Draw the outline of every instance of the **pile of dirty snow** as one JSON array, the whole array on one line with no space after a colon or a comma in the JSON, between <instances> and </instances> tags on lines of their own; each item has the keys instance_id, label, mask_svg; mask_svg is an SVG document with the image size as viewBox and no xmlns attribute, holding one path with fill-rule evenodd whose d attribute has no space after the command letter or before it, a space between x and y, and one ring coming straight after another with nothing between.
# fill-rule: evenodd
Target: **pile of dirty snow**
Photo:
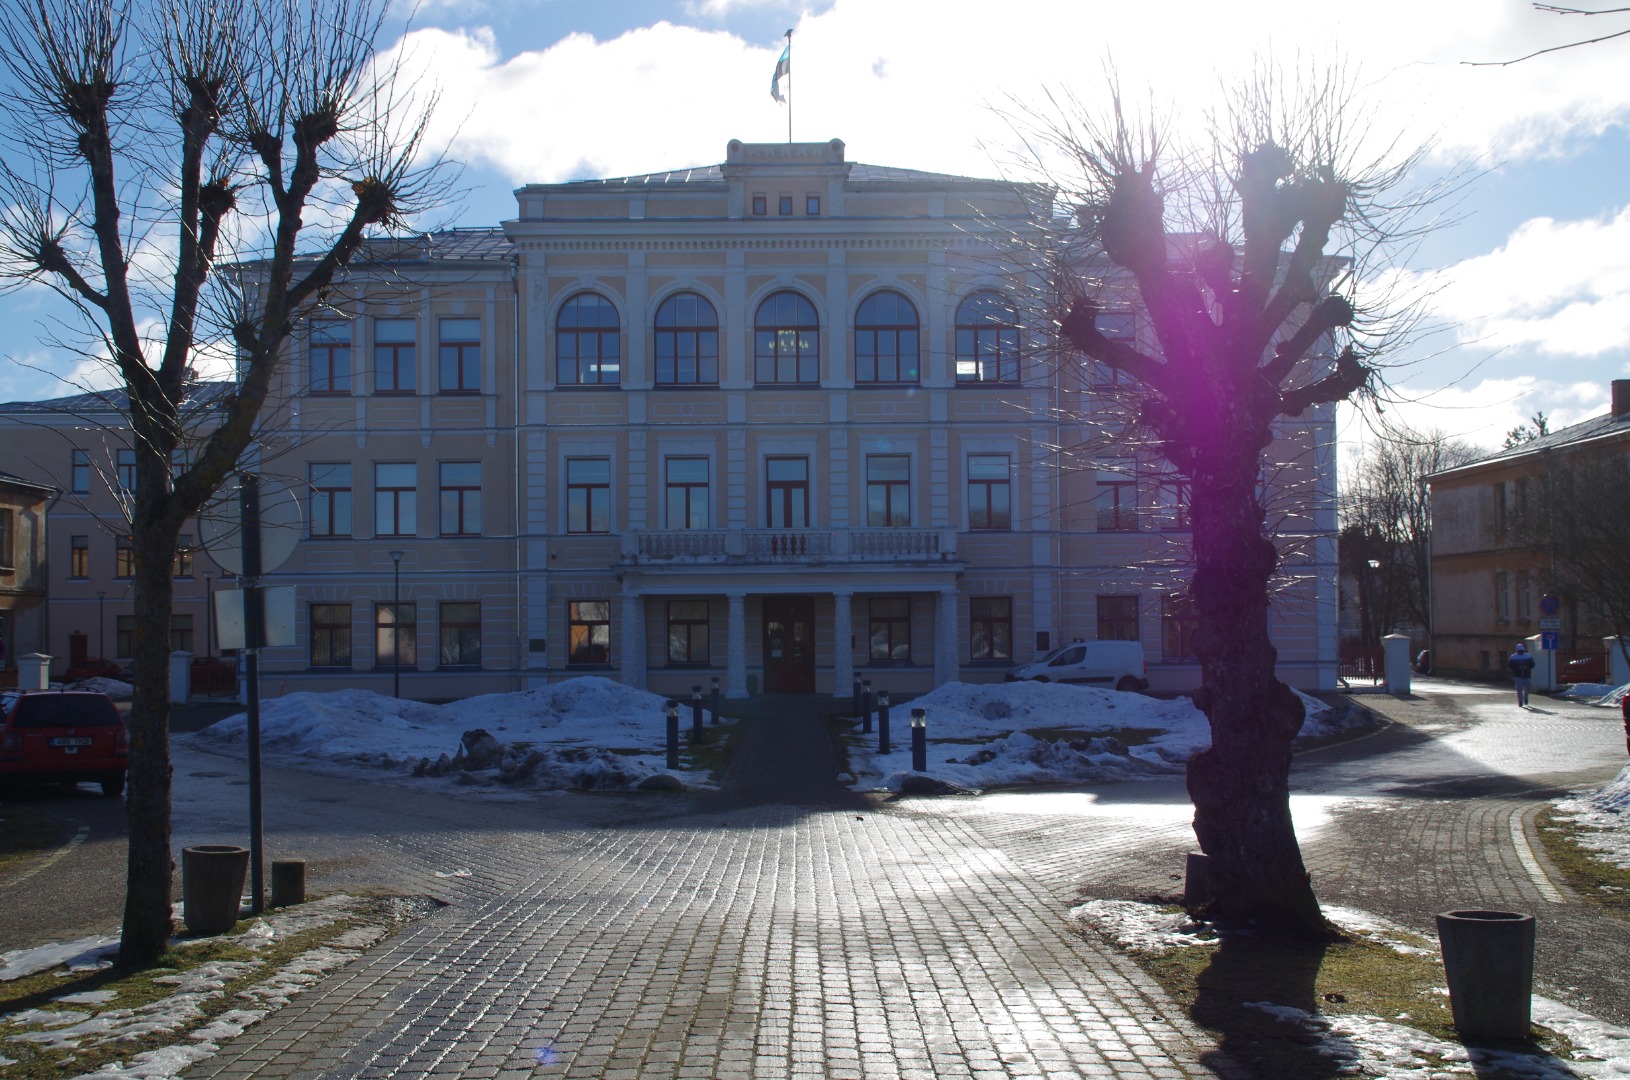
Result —
<instances>
[{"instance_id":1,"label":"pile of dirty snow","mask_svg":"<svg viewBox=\"0 0 1630 1080\"><path fill-rule=\"evenodd\" d=\"M891 711L891 753L879 754L876 733L851 750L851 764L861 790L901 790L912 773L910 745L910 713L913 708L925 709L929 777L949 787L973 790L1012 785L1073 784L1168 777L1182 774L1190 757L1210 744L1209 722L1188 698L1163 699L1087 686L1024 681L998 684L950 683ZM1336 710L1306 695L1300 695L1308 714L1299 739L1323 738L1371 721L1362 710Z\"/></svg>"},{"instance_id":2,"label":"pile of dirty snow","mask_svg":"<svg viewBox=\"0 0 1630 1080\"><path fill-rule=\"evenodd\" d=\"M485 695L439 706L389 697L364 690L293 694L262 702L260 722L262 748L270 754L321 760L331 765L429 778L442 777L459 784L541 790L632 787L663 769L666 728L663 698L599 676L583 676L529 691ZM193 736L200 749L239 754L246 752L247 716L238 713ZM704 776L681 774L687 784L703 783Z\"/></svg>"},{"instance_id":3,"label":"pile of dirty snow","mask_svg":"<svg viewBox=\"0 0 1630 1080\"><path fill-rule=\"evenodd\" d=\"M1576 838L1582 846L1599 854L1611 864L1630 870L1630 764L1611 782L1597 791L1553 801L1557 811L1582 827Z\"/></svg>"}]
</instances>

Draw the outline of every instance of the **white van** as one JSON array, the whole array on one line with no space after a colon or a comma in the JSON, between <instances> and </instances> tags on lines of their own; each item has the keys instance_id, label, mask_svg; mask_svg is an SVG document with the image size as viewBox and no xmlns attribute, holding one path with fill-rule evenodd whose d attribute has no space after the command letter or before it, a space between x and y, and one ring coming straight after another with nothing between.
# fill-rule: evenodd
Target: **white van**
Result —
<instances>
[{"instance_id":1,"label":"white van","mask_svg":"<svg viewBox=\"0 0 1630 1080\"><path fill-rule=\"evenodd\" d=\"M1007 681L1031 680L1042 682L1078 683L1100 685L1123 691L1145 691L1150 684L1146 676L1146 661L1141 643L1136 641L1102 640L1084 641L1079 639L1056 650L1041 660L1008 672Z\"/></svg>"}]
</instances>

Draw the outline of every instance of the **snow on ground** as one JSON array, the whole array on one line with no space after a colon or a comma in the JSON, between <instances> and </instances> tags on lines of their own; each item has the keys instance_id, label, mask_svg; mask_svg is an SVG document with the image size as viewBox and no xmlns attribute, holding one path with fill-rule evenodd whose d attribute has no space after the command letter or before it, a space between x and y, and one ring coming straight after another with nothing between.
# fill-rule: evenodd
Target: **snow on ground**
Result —
<instances>
[{"instance_id":1,"label":"snow on ground","mask_svg":"<svg viewBox=\"0 0 1630 1080\"><path fill-rule=\"evenodd\" d=\"M1583 827L1577 835L1578 842L1584 847L1600 855L1609 862L1622 868L1630 869L1630 765L1626 765L1612 782L1598 790L1553 801L1559 813Z\"/></svg>"},{"instance_id":2,"label":"snow on ground","mask_svg":"<svg viewBox=\"0 0 1630 1080\"><path fill-rule=\"evenodd\" d=\"M133 684L121 680L98 676L58 685L70 690L97 692L116 700L129 700L133 695Z\"/></svg>"},{"instance_id":3,"label":"snow on ground","mask_svg":"<svg viewBox=\"0 0 1630 1080\"><path fill-rule=\"evenodd\" d=\"M293 694L261 702L260 725L263 751L286 758L311 759L375 775L418 776L464 787L510 790L627 789L663 770L666 758L665 698L600 677L584 676L530 691L475 697L440 706L393 698L364 690ZM246 753L247 715L238 713L190 737L200 749L239 755ZM678 777L693 786L706 784L705 773L677 772ZM492 738L464 740L466 732L484 730ZM682 729L689 731L689 708L682 709Z\"/></svg>"},{"instance_id":4,"label":"snow on ground","mask_svg":"<svg viewBox=\"0 0 1630 1080\"><path fill-rule=\"evenodd\" d=\"M1395 1020L1363 1015L1321 1015L1267 1001L1246 1004L1298 1028L1299 1040L1330 1062L1339 1075L1385 1076L1391 1080L1428 1080L1495 1075L1520 1080L1569 1080L1630 1077L1630 1032L1537 995L1532 1000L1533 1022L1564 1035L1574 1047L1574 1059L1472 1047L1435 1038ZM1121 901L1093 901L1070 910L1076 921L1132 951L1146 952L1216 944L1216 933L1202 921L1152 905ZM1398 938L1412 936L1377 916L1342 908L1325 908L1326 916L1345 930L1380 941L1402 951L1418 953L1423 950Z\"/></svg>"},{"instance_id":5,"label":"snow on ground","mask_svg":"<svg viewBox=\"0 0 1630 1080\"><path fill-rule=\"evenodd\" d=\"M1182 774L1190 757L1210 744L1207 718L1186 697L1168 700L1092 687L1027 681L997 684L950 683L891 711L890 754L879 754L876 732L851 749L851 767L857 778L854 787L863 790L900 790L912 772L910 713L914 707L926 710L928 777L968 790L1012 785L1089 783L1168 777ZM1338 710L1300 693L1308 715L1298 739L1306 741L1325 737L1371 722L1361 709Z\"/></svg>"},{"instance_id":6,"label":"snow on ground","mask_svg":"<svg viewBox=\"0 0 1630 1080\"><path fill-rule=\"evenodd\" d=\"M1551 696L1597 705L1618 707L1623 699L1630 690L1630 683L1620 686L1598 683L1581 683L1568 685Z\"/></svg>"},{"instance_id":7,"label":"snow on ground","mask_svg":"<svg viewBox=\"0 0 1630 1080\"><path fill-rule=\"evenodd\" d=\"M279 969L261 972L265 961L214 961L152 981L174 988L167 996L132 1008L97 1009L114 996L111 991L66 994L41 1007L0 1016L5 1024L26 1029L10 1038L62 1051L89 1050L141 1039L174 1041L98 1071L77 1075L74 1080L105 1080L143 1078L168 1080L187 1067L218 1052L219 1044L247 1029L334 970L344 966L385 935L402 915L384 915L374 903L341 894L256 917L244 930L215 938L175 938L171 944L181 949L207 941L232 941L253 951L310 929L353 918L361 921L325 945L306 950ZM91 938L0 955L0 980L13 979L68 963L70 972L109 966L108 958L117 950L117 939ZM205 1011L232 980L251 975L261 976L237 993L237 1006L203 1023Z\"/></svg>"}]
</instances>

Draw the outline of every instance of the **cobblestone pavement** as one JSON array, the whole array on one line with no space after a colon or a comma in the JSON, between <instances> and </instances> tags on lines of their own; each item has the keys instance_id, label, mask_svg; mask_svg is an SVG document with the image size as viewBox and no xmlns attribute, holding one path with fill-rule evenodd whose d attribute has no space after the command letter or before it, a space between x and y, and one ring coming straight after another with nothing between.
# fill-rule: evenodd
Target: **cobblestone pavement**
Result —
<instances>
[{"instance_id":1,"label":"cobblestone pavement","mask_svg":"<svg viewBox=\"0 0 1630 1080\"><path fill-rule=\"evenodd\" d=\"M1133 964L1074 932L1057 897L964 816L898 809L842 795L828 782L814 806L768 801L764 788L693 801L690 817L665 817L655 800L588 800L598 820L538 819L539 806L495 805L477 851L458 839L444 849L407 819L398 850L404 880L437 864L471 876L435 878L433 886L455 902L188 1071L194 1077L867 1077L1182 1077L1215 1075L1197 1062L1208 1048L1183 1016ZM531 829L512 832L515 815L529 813ZM347 814L366 812L347 795ZM749 743L744 758L769 753Z\"/></svg>"},{"instance_id":2,"label":"cobblestone pavement","mask_svg":"<svg viewBox=\"0 0 1630 1080\"><path fill-rule=\"evenodd\" d=\"M357 855L312 868L330 880L378 878L388 864L397 889L418 885L453 902L189 1071L197 1077L1083 1077L1214 1076L1199 1062L1212 1045L1131 963L1071 929L1064 909L1082 896L1136 897L1177 892L1191 813L1180 781L888 803L838 799L803 786L699 799L557 799L483 806L479 829L444 827L458 811L438 800L336 781L330 796L313 787L278 832L297 847L344 818ZM1623 1023L1630 934L1568 895L1527 841L1538 800L1612 776L1623 754L1616 713L1548 702L1526 713L1500 695L1455 687L1406 699L1364 698L1396 722L1379 735L1300 756L1293 779L1299 835L1323 901L1374 911L1428 932L1433 911L1476 904L1539 914L1541 990ZM744 754L770 760L770 748L746 746Z\"/></svg>"}]
</instances>

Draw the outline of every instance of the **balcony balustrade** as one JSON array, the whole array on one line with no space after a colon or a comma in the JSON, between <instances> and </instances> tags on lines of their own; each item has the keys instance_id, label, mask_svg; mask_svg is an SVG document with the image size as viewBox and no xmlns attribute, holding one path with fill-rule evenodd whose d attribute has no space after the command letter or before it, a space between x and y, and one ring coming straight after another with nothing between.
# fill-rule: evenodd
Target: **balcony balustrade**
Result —
<instances>
[{"instance_id":1,"label":"balcony balustrade","mask_svg":"<svg viewBox=\"0 0 1630 1080\"><path fill-rule=\"evenodd\" d=\"M874 563L942 562L956 558L956 531L947 529L886 528L882 529L809 529L673 530L625 532L622 536L622 561L640 565Z\"/></svg>"}]
</instances>

